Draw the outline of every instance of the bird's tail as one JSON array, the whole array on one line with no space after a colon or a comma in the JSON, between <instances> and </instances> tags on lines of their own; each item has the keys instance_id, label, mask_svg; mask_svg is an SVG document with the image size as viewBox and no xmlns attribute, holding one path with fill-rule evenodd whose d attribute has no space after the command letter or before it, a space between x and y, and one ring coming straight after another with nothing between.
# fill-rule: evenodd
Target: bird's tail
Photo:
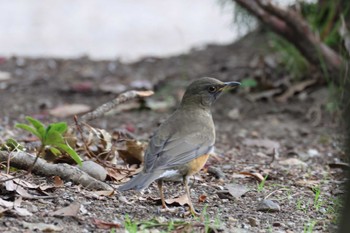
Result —
<instances>
[{"instance_id":1,"label":"bird's tail","mask_svg":"<svg viewBox=\"0 0 350 233\"><path fill-rule=\"evenodd\" d=\"M137 190L141 190L148 187L150 184L158 178L160 174L156 173L147 173L141 172L138 174L130 180L130 181L119 187L118 188L119 191L124 191L132 189Z\"/></svg>"}]
</instances>

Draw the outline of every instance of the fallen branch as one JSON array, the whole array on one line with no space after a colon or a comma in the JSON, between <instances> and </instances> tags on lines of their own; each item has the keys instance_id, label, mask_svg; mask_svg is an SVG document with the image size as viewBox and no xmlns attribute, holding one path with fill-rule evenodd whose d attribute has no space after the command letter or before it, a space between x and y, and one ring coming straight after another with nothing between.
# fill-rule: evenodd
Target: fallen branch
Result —
<instances>
[{"instance_id":1,"label":"fallen branch","mask_svg":"<svg viewBox=\"0 0 350 233\"><path fill-rule=\"evenodd\" d=\"M153 95L153 91L138 91L132 90L121 94L116 98L111 101L104 104L99 107L93 111L86 114L80 117L80 121L87 122L100 117L104 115L107 112L118 105L131 99L133 99L137 97L147 97Z\"/></svg>"},{"instance_id":2,"label":"fallen branch","mask_svg":"<svg viewBox=\"0 0 350 233\"><path fill-rule=\"evenodd\" d=\"M285 10L278 7L265 0L233 0L246 9L264 23L270 27L273 31L286 39L296 47L310 63L322 70L322 66L325 64L329 72L334 73L339 73L344 62L340 55L323 43L317 35L313 33L307 22L294 10ZM339 77L335 75L334 77Z\"/></svg>"},{"instance_id":3,"label":"fallen branch","mask_svg":"<svg viewBox=\"0 0 350 233\"><path fill-rule=\"evenodd\" d=\"M51 164L40 158L37 159L36 163L33 168L33 163L36 158L26 153L22 152L14 152L0 151L0 162L7 161L8 157L11 156L11 166L21 169L27 170L32 168L32 172L38 174L48 176L58 176L65 180L70 180L76 183L80 184L89 189L94 190L113 190L113 188L107 184L98 180L97 180L78 168L67 164Z\"/></svg>"}]
</instances>

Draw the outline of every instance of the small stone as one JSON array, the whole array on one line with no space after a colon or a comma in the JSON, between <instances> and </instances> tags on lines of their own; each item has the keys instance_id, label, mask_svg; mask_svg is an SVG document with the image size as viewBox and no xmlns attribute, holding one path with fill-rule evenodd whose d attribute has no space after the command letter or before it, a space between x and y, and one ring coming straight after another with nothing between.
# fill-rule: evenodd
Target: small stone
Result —
<instances>
[{"instance_id":1,"label":"small stone","mask_svg":"<svg viewBox=\"0 0 350 233\"><path fill-rule=\"evenodd\" d=\"M309 149L307 152L310 157L315 157L320 155L320 153L315 149Z\"/></svg>"},{"instance_id":2,"label":"small stone","mask_svg":"<svg viewBox=\"0 0 350 233\"><path fill-rule=\"evenodd\" d=\"M258 206L257 209L258 211L271 212L276 212L280 211L280 207L279 204L276 203L271 200L267 199L262 201L261 201Z\"/></svg>"},{"instance_id":3,"label":"small stone","mask_svg":"<svg viewBox=\"0 0 350 233\"><path fill-rule=\"evenodd\" d=\"M296 224L295 223L290 221L291 222L287 222L286 225L291 228L294 229Z\"/></svg>"},{"instance_id":4,"label":"small stone","mask_svg":"<svg viewBox=\"0 0 350 233\"><path fill-rule=\"evenodd\" d=\"M10 79L11 79L11 74L7 72L0 71L0 83L2 81L6 81Z\"/></svg>"},{"instance_id":5,"label":"small stone","mask_svg":"<svg viewBox=\"0 0 350 233\"><path fill-rule=\"evenodd\" d=\"M290 158L279 162L281 165L290 166L288 167L295 166L307 167L307 164L304 162L296 158Z\"/></svg>"},{"instance_id":6,"label":"small stone","mask_svg":"<svg viewBox=\"0 0 350 233\"><path fill-rule=\"evenodd\" d=\"M107 176L107 172L105 169L105 168L98 164L93 161L89 160L90 161L83 161L81 167L79 167L80 169L96 179L101 180L99 181L103 181L105 180Z\"/></svg>"},{"instance_id":7,"label":"small stone","mask_svg":"<svg viewBox=\"0 0 350 233\"><path fill-rule=\"evenodd\" d=\"M233 108L235 109L230 110L228 114L228 117L233 120L237 120L240 119L240 112L238 108Z\"/></svg>"},{"instance_id":8,"label":"small stone","mask_svg":"<svg viewBox=\"0 0 350 233\"><path fill-rule=\"evenodd\" d=\"M323 207L321 207L319 210L320 213L324 214L328 211Z\"/></svg>"},{"instance_id":9,"label":"small stone","mask_svg":"<svg viewBox=\"0 0 350 233\"><path fill-rule=\"evenodd\" d=\"M248 220L249 224L253 227L257 227L259 224L259 220L257 220L257 219L252 217L248 217Z\"/></svg>"}]
</instances>

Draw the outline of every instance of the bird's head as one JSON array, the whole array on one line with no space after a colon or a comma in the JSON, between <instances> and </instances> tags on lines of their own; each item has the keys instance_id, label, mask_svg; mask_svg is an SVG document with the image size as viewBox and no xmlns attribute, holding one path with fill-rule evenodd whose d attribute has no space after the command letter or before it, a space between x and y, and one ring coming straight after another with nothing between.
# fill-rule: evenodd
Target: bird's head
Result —
<instances>
[{"instance_id":1,"label":"bird's head","mask_svg":"<svg viewBox=\"0 0 350 233\"><path fill-rule=\"evenodd\" d=\"M223 82L214 78L205 77L194 81L188 86L183 97L181 104L183 106L199 105L208 109L215 101L224 91L232 89L240 85L240 82Z\"/></svg>"}]
</instances>

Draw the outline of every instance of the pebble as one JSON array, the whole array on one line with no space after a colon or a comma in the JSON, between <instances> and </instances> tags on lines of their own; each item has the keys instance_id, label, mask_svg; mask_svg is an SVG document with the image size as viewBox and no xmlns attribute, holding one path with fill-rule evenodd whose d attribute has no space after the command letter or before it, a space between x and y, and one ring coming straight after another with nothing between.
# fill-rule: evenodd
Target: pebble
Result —
<instances>
[{"instance_id":1,"label":"pebble","mask_svg":"<svg viewBox=\"0 0 350 233\"><path fill-rule=\"evenodd\" d=\"M89 160L90 161L83 161L82 163L82 167L78 166L81 170L85 172L94 178L98 180L103 181L105 180L107 176L107 172L105 169L105 168L98 164L93 161Z\"/></svg>"},{"instance_id":2,"label":"pebble","mask_svg":"<svg viewBox=\"0 0 350 233\"><path fill-rule=\"evenodd\" d=\"M228 117L233 120L237 120L240 119L240 112L238 108L235 108L231 110L228 112Z\"/></svg>"},{"instance_id":3,"label":"pebble","mask_svg":"<svg viewBox=\"0 0 350 233\"><path fill-rule=\"evenodd\" d=\"M248 217L248 220L249 224L253 227L257 227L259 224L259 220L257 220L257 219L252 217Z\"/></svg>"},{"instance_id":4,"label":"pebble","mask_svg":"<svg viewBox=\"0 0 350 233\"><path fill-rule=\"evenodd\" d=\"M6 81L10 79L11 79L11 74L7 72L0 71L0 81Z\"/></svg>"},{"instance_id":5,"label":"pebble","mask_svg":"<svg viewBox=\"0 0 350 233\"><path fill-rule=\"evenodd\" d=\"M257 210L259 211L270 212L276 212L280 211L280 207L279 204L276 203L271 200L267 199L262 201L258 204Z\"/></svg>"}]
</instances>

